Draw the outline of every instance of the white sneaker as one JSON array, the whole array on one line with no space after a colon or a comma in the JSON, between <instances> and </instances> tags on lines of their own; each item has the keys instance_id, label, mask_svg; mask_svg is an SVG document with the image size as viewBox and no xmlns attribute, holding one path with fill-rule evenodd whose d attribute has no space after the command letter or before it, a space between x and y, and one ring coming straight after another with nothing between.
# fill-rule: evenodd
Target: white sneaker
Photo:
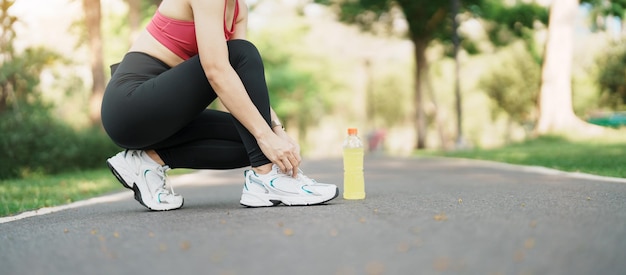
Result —
<instances>
[{"instance_id":1,"label":"white sneaker","mask_svg":"<svg viewBox=\"0 0 626 275\"><path fill-rule=\"evenodd\" d=\"M171 190L166 189L166 184L167 180L166 171L170 168L167 166L162 166L151 160L143 151L137 150L125 150L108 159L107 164L114 175L125 187L133 190L137 201L149 209L157 211L179 209L183 204L183 197L175 193L172 187Z\"/></svg>"},{"instance_id":2,"label":"white sneaker","mask_svg":"<svg viewBox=\"0 0 626 275\"><path fill-rule=\"evenodd\" d=\"M288 175L281 172L277 165L273 165L271 172L265 175L258 175L252 170L244 171L245 179L242 195L240 202L243 206L254 207L276 206L281 203L288 205L312 205L325 203L337 197L339 192L336 185L319 183L305 176L300 172L297 178Z\"/></svg>"}]
</instances>

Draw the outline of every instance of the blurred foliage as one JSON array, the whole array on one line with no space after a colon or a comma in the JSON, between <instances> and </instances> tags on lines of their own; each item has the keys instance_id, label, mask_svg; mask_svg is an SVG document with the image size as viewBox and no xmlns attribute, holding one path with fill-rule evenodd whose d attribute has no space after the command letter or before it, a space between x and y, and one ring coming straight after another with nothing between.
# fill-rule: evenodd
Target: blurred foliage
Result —
<instances>
[{"instance_id":1,"label":"blurred foliage","mask_svg":"<svg viewBox=\"0 0 626 275\"><path fill-rule=\"evenodd\" d=\"M13 28L14 24L18 22L18 18L9 14L9 9L15 1L7 0L0 1L0 27L2 30L0 37L0 113L7 111L7 108L19 108L20 103L30 101L37 100L39 96L35 88L39 83L39 76L44 67L62 59L58 54L44 48L28 48L22 53L16 53L14 46L14 41L17 35Z\"/></svg>"},{"instance_id":2,"label":"blurred foliage","mask_svg":"<svg viewBox=\"0 0 626 275\"><path fill-rule=\"evenodd\" d=\"M44 70L58 63L67 64L69 61L58 54L44 47L28 48L19 53L14 50L13 44L17 35L13 30L13 25L18 19L7 14L9 8L14 1L2 0L1 4L2 12L0 16L3 31L1 35L0 62L0 150L0 179L19 177L37 173L55 173L69 170L102 166L102 159L118 149L112 144L100 129L88 129L77 131L63 122L56 120L52 114L53 106L45 102L39 89L40 77Z\"/></svg>"},{"instance_id":3,"label":"blurred foliage","mask_svg":"<svg viewBox=\"0 0 626 275\"><path fill-rule=\"evenodd\" d=\"M605 16L616 16L622 18L626 11L626 0L581 0L580 3L586 3L590 4L598 10L598 14Z\"/></svg>"},{"instance_id":4,"label":"blurred foliage","mask_svg":"<svg viewBox=\"0 0 626 275\"><path fill-rule=\"evenodd\" d=\"M593 79L599 90L598 109L606 108L614 110L623 110L626 102L626 48L624 45L625 40L623 39L612 42L608 49L596 57L596 71ZM622 20L626 14L626 0L581 0L581 5L586 5L589 9L588 19L589 19L591 30L596 32L601 31L605 31L607 27L607 22L612 17ZM624 26L622 21L622 28Z\"/></svg>"},{"instance_id":5,"label":"blurred foliage","mask_svg":"<svg viewBox=\"0 0 626 275\"><path fill-rule=\"evenodd\" d=\"M267 84L273 108L281 119L292 125L298 125L300 133L305 134L307 126L316 124L331 108L333 97L332 89L333 79L329 71L323 69L327 65L324 57L314 55L301 49L307 46L303 38L308 32L308 26L294 18L291 23L282 27L268 28L251 34L251 39L259 49L264 61ZM282 39L274 39L279 35ZM288 45L283 41L289 41Z\"/></svg>"},{"instance_id":6,"label":"blurred foliage","mask_svg":"<svg viewBox=\"0 0 626 275\"><path fill-rule=\"evenodd\" d=\"M415 63L416 67L414 100L416 113L417 149L425 148L425 138L428 128L423 124L425 98L422 94L422 83L427 82L429 57L425 53L434 41L440 42L444 47L444 55L451 57L458 57L457 44L470 54L478 54L480 50L476 43L466 37L460 37L460 41L456 39L455 32L462 36L455 27L456 23L462 23L471 20L482 22L493 44L497 47L502 47L523 39L537 64L541 64L541 56L534 39L534 29L538 26L537 22L547 24L548 18L548 12L546 8L531 2L516 1L512 4L499 0L461 0L439 1L417 0L314 0L314 2L330 6L338 14L341 21L357 25L365 30L375 32L379 30L392 30L393 22L404 19L408 26L408 36L415 46ZM456 110L458 116L457 132L460 136L463 126L459 123L463 120L460 103ZM457 102L461 102L461 93L458 88L455 92ZM390 27L385 28L375 27L382 24ZM456 83L461 83L457 74Z\"/></svg>"},{"instance_id":7,"label":"blurred foliage","mask_svg":"<svg viewBox=\"0 0 626 275\"><path fill-rule=\"evenodd\" d=\"M607 17L612 17L623 18L626 12L626 0L580 0L581 4L590 6L590 11L589 18L591 27L593 31L601 31L606 29L606 21Z\"/></svg>"},{"instance_id":8,"label":"blurred foliage","mask_svg":"<svg viewBox=\"0 0 626 275\"><path fill-rule=\"evenodd\" d=\"M532 29L535 23L540 22L547 26L549 13L547 8L534 2L524 2L516 1L514 5L508 5L499 0L486 0L480 5L474 5L471 9L472 13L486 20L499 23L490 27L490 39L495 45L502 46L509 44L510 40L509 35L520 37L525 36L525 29ZM503 31L509 32L508 35L500 33Z\"/></svg>"},{"instance_id":9,"label":"blurred foliage","mask_svg":"<svg viewBox=\"0 0 626 275\"><path fill-rule=\"evenodd\" d=\"M366 100L367 106L368 123L375 128L390 128L403 124L408 113L410 113L410 105L406 104L412 100L411 96L412 92L410 78L410 72L401 72L396 70L380 69L385 67L380 64L368 60L368 77L370 81ZM393 67L410 67L409 64L404 64L391 61L386 61L386 66Z\"/></svg>"},{"instance_id":10,"label":"blurred foliage","mask_svg":"<svg viewBox=\"0 0 626 275\"><path fill-rule=\"evenodd\" d=\"M603 53L596 58L597 66L598 70L596 76L597 86L599 87L600 97L599 103L602 107L606 107L615 110L619 110L623 109L626 102L626 46L624 46L624 37L620 40L616 41ZM623 19L626 12L626 0L581 0L581 3L587 4L591 6L589 17L593 31L602 31L606 29L606 22L609 17L615 17Z\"/></svg>"},{"instance_id":11,"label":"blurred foliage","mask_svg":"<svg viewBox=\"0 0 626 275\"><path fill-rule=\"evenodd\" d=\"M2 53L11 54L14 52L13 41L16 36L16 34L13 28L14 23L17 22L18 18L9 14L8 11L15 2L15 0L2 0L0 3L0 28L3 32L0 32L0 49L2 49ZM4 55L3 58L7 58Z\"/></svg>"},{"instance_id":12,"label":"blurred foliage","mask_svg":"<svg viewBox=\"0 0 626 275\"><path fill-rule=\"evenodd\" d=\"M125 0L126 2L133 1L139 1L141 2L140 7L141 5L141 15L143 19L142 21L145 20L149 20L154 14L157 8L160 4L162 0Z\"/></svg>"},{"instance_id":13,"label":"blurred foliage","mask_svg":"<svg viewBox=\"0 0 626 275\"><path fill-rule=\"evenodd\" d=\"M540 85L541 69L540 65L534 62L527 51L520 47L513 47L512 51L507 51L507 55L501 54L501 60L493 66L490 72L485 74L479 84L479 88L485 91L494 104L492 111L492 117L495 118L502 113L506 114L511 121L522 125L527 124L534 124L537 118L536 109Z\"/></svg>"},{"instance_id":14,"label":"blurred foliage","mask_svg":"<svg viewBox=\"0 0 626 275\"><path fill-rule=\"evenodd\" d=\"M420 149L426 148L427 130L423 86L428 74L428 65L430 61L426 55L426 51L432 42L442 37L448 37L451 42L452 34L458 30L452 26L454 21L451 14L453 1L404 0L315 0L316 3L331 6L339 16L340 21L358 25L363 29L375 33L380 33L374 26L386 26L378 29L386 30L381 33L392 34L394 30L393 26L395 21L404 19L408 26L408 36L415 48L414 62L416 70L413 102L416 116L415 125L416 139L415 148ZM464 7L477 4L484 0L467 0L454 2Z\"/></svg>"},{"instance_id":15,"label":"blurred foliage","mask_svg":"<svg viewBox=\"0 0 626 275\"><path fill-rule=\"evenodd\" d=\"M504 47L522 39L535 62L541 65L542 61L542 51L540 46L535 43L534 33L538 23L544 26L548 25L549 9L534 2L524 2L516 1L514 5L508 5L499 0L486 0L480 5L475 5L470 8L473 15L483 19L489 40L495 47Z\"/></svg>"},{"instance_id":16,"label":"blurred foliage","mask_svg":"<svg viewBox=\"0 0 626 275\"><path fill-rule=\"evenodd\" d=\"M64 123L53 118L50 113L51 106L39 101L26 105L22 105L19 111L15 110L5 112L0 114L0 171L0 179L30 176L34 174L48 174L66 171L74 171L89 168L103 167L104 159L120 149L98 128L89 128L81 130L76 130Z\"/></svg>"},{"instance_id":17,"label":"blurred foliage","mask_svg":"<svg viewBox=\"0 0 626 275\"><path fill-rule=\"evenodd\" d=\"M409 25L409 35L412 40L421 39L428 41L437 40L448 46L446 54L451 57L452 31L451 1L405 0L314 0L318 3L331 6L337 13L341 21L361 26L365 31L370 31L382 29L390 32L393 23L400 13ZM512 5L500 0L460 0L459 21L475 18L482 19L486 25L488 35L492 43L498 47L506 46L520 38L532 41L532 31L538 22L547 25L549 12L547 8L534 2L517 1ZM462 39L461 46L470 54L480 53L474 41ZM529 43L529 48L534 55L539 56L539 52L535 47L534 43ZM385 28L375 27L383 24Z\"/></svg>"},{"instance_id":18,"label":"blurred foliage","mask_svg":"<svg viewBox=\"0 0 626 275\"><path fill-rule=\"evenodd\" d=\"M601 104L614 110L623 109L626 102L626 47L623 40L614 43L604 54L599 56L597 60L598 66L597 82L600 89Z\"/></svg>"},{"instance_id":19,"label":"blurred foliage","mask_svg":"<svg viewBox=\"0 0 626 275\"><path fill-rule=\"evenodd\" d=\"M357 24L365 30L375 32L381 31L387 33L387 34L391 32L391 27L393 23L394 17L390 12L395 3L389 0L359 0L355 1L339 0L314 0L314 2L324 5L331 6L339 17L339 21L351 24Z\"/></svg>"},{"instance_id":20,"label":"blurred foliage","mask_svg":"<svg viewBox=\"0 0 626 275\"><path fill-rule=\"evenodd\" d=\"M39 82L39 77L44 68L58 62L64 61L59 54L42 47L28 48L23 53L17 54L9 54L2 52L6 58L1 62L0 71L0 113L9 110L6 108L19 108L20 104L26 104L39 98L40 94L36 89Z\"/></svg>"}]
</instances>

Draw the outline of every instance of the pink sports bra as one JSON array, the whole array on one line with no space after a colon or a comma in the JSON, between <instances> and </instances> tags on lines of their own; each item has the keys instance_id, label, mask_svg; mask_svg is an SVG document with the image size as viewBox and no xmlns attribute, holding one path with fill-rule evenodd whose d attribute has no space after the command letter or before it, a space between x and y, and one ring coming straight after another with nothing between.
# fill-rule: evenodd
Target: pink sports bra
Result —
<instances>
[{"instance_id":1,"label":"pink sports bra","mask_svg":"<svg viewBox=\"0 0 626 275\"><path fill-rule=\"evenodd\" d=\"M157 8L156 13L146 27L148 32L158 41L178 56L185 60L199 53L195 32L195 23L192 21L186 21L170 18L162 15ZM224 21L224 32L226 40L230 40L235 31L235 25L239 12L239 7L238 0L236 1L233 20L230 29L227 25L226 21ZM226 9L224 13L226 19Z\"/></svg>"}]
</instances>

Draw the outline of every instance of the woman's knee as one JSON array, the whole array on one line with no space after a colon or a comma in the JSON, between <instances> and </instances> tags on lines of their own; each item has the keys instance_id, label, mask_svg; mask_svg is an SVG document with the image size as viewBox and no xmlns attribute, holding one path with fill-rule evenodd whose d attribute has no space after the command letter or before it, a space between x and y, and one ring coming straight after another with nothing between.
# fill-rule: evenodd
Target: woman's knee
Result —
<instances>
[{"instance_id":1,"label":"woman's knee","mask_svg":"<svg viewBox=\"0 0 626 275\"><path fill-rule=\"evenodd\" d=\"M235 40L231 40L227 41L227 43L229 50L231 49L235 50L239 50L243 52L258 52L258 50L255 45L251 42L247 40L243 39L233 39Z\"/></svg>"},{"instance_id":2,"label":"woman's knee","mask_svg":"<svg viewBox=\"0 0 626 275\"><path fill-rule=\"evenodd\" d=\"M256 61L262 64L261 56L257 48L254 44L247 40L239 39L231 40L227 41L228 48L229 52L229 58L232 64L234 65L245 61L246 63L252 61Z\"/></svg>"}]
</instances>

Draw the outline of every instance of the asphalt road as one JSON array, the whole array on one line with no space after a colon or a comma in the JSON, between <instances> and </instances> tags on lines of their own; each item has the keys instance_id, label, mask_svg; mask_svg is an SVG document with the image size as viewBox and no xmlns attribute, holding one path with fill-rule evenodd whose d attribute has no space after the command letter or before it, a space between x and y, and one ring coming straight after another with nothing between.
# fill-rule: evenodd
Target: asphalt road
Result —
<instances>
[{"instance_id":1,"label":"asphalt road","mask_svg":"<svg viewBox=\"0 0 626 275\"><path fill-rule=\"evenodd\" d=\"M185 206L180 210L165 212L150 212L133 200L131 191L48 211L53 213L22 218L0 219L0 274L343 274L626 274L626 181L589 177L544 169L451 159L367 157L366 162L366 200L348 201L340 197L325 205L304 207L245 208L239 204L244 170L204 171L172 178L176 191L185 196ZM307 175L320 181L341 184L341 159L307 160L302 168Z\"/></svg>"}]
</instances>

